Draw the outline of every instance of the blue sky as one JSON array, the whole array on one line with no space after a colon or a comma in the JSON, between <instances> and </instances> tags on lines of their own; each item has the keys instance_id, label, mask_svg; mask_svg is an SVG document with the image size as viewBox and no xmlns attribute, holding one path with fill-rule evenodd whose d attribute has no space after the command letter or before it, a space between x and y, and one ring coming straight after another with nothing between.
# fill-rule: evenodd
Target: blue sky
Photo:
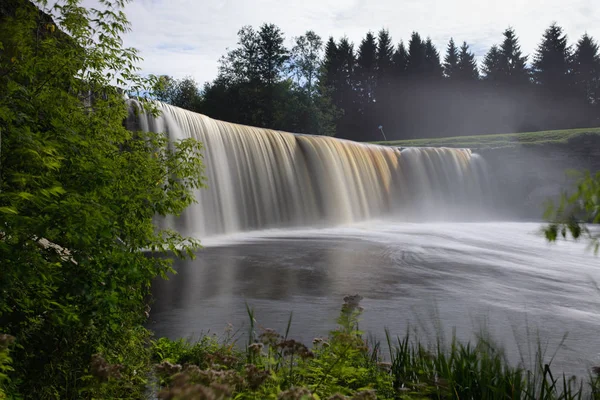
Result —
<instances>
[{"instance_id":1,"label":"blue sky","mask_svg":"<svg viewBox=\"0 0 600 400\"><path fill-rule=\"evenodd\" d=\"M165 74L177 77L192 76L200 84L216 77L219 57L226 52L226 48L235 46L238 29L244 25L258 26L265 22L277 24L286 35L286 45L291 46L292 38L312 29L325 39L332 34L337 39L345 34L357 45L369 29L376 32L381 28L388 28L395 43L408 40L412 31L418 31L423 37L430 36L442 54L451 35L457 43L467 40L479 59L491 45L500 41L502 32L508 25L515 28L525 54L533 54L544 30L554 21L563 27L573 44L585 31L600 40L600 2L595 0L355 0L161 0L133 0L126 8L126 13L132 24L132 32L125 37L125 44L139 49L144 60L141 64L144 73Z\"/></svg>"}]
</instances>

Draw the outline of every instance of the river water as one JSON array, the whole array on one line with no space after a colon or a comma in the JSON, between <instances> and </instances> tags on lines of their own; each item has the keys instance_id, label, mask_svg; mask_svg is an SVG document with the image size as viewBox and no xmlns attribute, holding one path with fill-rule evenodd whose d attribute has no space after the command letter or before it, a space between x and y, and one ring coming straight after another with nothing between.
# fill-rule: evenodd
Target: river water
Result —
<instances>
[{"instance_id":1,"label":"river water","mask_svg":"<svg viewBox=\"0 0 600 400\"><path fill-rule=\"evenodd\" d=\"M549 245L540 233L540 223L396 223L388 221L372 222L325 229L280 230L262 231L208 239L194 261L177 262L177 274L168 281L156 281L153 290L155 301L152 308L150 328L159 336L194 338L206 333L222 335L230 323L243 343L248 323L246 304L254 309L258 327L283 331L292 312L291 336L309 343L316 337L333 328L344 296L357 293L364 297L363 306L362 329L379 339L384 339L384 328L402 336L408 329L418 331L422 341L435 341L440 335L448 341L454 329L459 339L468 341L481 331L490 332L493 339L504 348L511 362L530 361L538 342L546 349L546 361L558 350L553 365L569 374L584 376L591 366L600 364L600 291L594 282L600 282L600 259L587 250L585 244L563 241Z\"/></svg>"}]
</instances>

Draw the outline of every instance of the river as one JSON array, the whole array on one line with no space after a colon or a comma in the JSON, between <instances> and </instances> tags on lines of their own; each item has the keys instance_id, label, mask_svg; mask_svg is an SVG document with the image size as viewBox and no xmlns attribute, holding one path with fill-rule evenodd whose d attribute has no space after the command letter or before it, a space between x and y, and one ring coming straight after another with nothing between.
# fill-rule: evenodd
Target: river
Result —
<instances>
[{"instance_id":1,"label":"river","mask_svg":"<svg viewBox=\"0 0 600 400\"><path fill-rule=\"evenodd\" d=\"M195 260L175 263L177 274L168 281L156 281L153 290L155 301L152 307L150 328L159 336L174 338L197 338L204 333L223 335L229 323L238 334L239 340L244 343L248 321L246 303L254 309L258 328L271 328L283 331L292 312L291 336L309 343L335 326L335 320L345 295L359 293L363 298L362 329L378 339L384 339L384 327L401 336L407 329L419 331L420 340L433 342L441 335L448 342L454 329L459 340L471 340L482 331L491 332L491 337L504 348L510 361L516 363L523 359L528 364L539 342L546 350L546 361L558 350L552 365L569 374L584 376L591 366L600 364L600 291L594 282L600 282L600 260L582 243L560 241L554 244L548 244L540 233L541 224L496 222L478 223L396 223L386 219L325 229L269 230L211 238L204 241L205 247Z\"/></svg>"}]
</instances>

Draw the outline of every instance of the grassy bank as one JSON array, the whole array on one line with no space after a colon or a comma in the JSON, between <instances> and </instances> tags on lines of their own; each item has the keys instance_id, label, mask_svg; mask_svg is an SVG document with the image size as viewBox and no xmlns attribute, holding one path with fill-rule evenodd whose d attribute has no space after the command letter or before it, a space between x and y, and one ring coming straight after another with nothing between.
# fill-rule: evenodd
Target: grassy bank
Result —
<instances>
[{"instance_id":1,"label":"grassy bank","mask_svg":"<svg viewBox=\"0 0 600 400\"><path fill-rule=\"evenodd\" d=\"M325 338L315 338L310 348L290 338L288 329L282 335L270 329L255 331L253 311L249 310L250 327L245 345L236 344L236 335L226 334L222 337L205 337L196 343L163 339L154 342L152 351L157 379L155 390L161 399L334 399L600 399L600 376L592 374L586 382L552 373L550 362L540 352L537 365L530 369L510 366L501 351L488 341L481 339L475 344L462 344L454 340L448 346L441 342L434 346L424 346L408 335L394 340L389 334L384 344L367 341L357 325L361 313L360 296L347 296L338 319L338 327Z\"/></svg>"},{"instance_id":2,"label":"grassy bank","mask_svg":"<svg viewBox=\"0 0 600 400\"><path fill-rule=\"evenodd\" d=\"M449 137L443 138L416 139L393 141L383 141L374 143L385 145L405 147L449 147L478 149L489 148L510 147L522 145L565 144L572 140L580 139L591 135L600 137L600 128L584 128L580 129L545 131L521 133L468 136Z\"/></svg>"}]
</instances>

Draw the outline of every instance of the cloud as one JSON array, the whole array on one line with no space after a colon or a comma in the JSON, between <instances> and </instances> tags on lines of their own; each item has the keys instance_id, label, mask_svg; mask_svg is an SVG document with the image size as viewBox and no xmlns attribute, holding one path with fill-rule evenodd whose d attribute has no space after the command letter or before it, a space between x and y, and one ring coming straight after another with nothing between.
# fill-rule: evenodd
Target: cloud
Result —
<instances>
[{"instance_id":1,"label":"cloud","mask_svg":"<svg viewBox=\"0 0 600 400\"><path fill-rule=\"evenodd\" d=\"M236 46L237 32L244 25L258 26L265 22L277 24L286 35L286 45L291 46L292 38L312 29L325 39L330 36L337 38L346 35L357 45L367 32L387 28L396 43L402 39L407 42L412 31L418 31L423 37L430 36L442 55L451 36L458 44L467 40L480 60L491 45L501 41L503 30L509 26L516 29L524 54L533 54L544 30L554 21L565 29L571 43L575 43L585 31L600 40L600 5L594 0L571 0L568 5L562 0L507 0L503 1L481 0L460 0L450 1L428 0L216 0L209 1L181 0L134 0L124 10L132 24L132 32L125 37L125 44L139 49L144 60L141 65L145 73L166 74L180 78L190 75L200 83L214 79L217 73L218 59L230 48Z\"/></svg>"}]
</instances>

